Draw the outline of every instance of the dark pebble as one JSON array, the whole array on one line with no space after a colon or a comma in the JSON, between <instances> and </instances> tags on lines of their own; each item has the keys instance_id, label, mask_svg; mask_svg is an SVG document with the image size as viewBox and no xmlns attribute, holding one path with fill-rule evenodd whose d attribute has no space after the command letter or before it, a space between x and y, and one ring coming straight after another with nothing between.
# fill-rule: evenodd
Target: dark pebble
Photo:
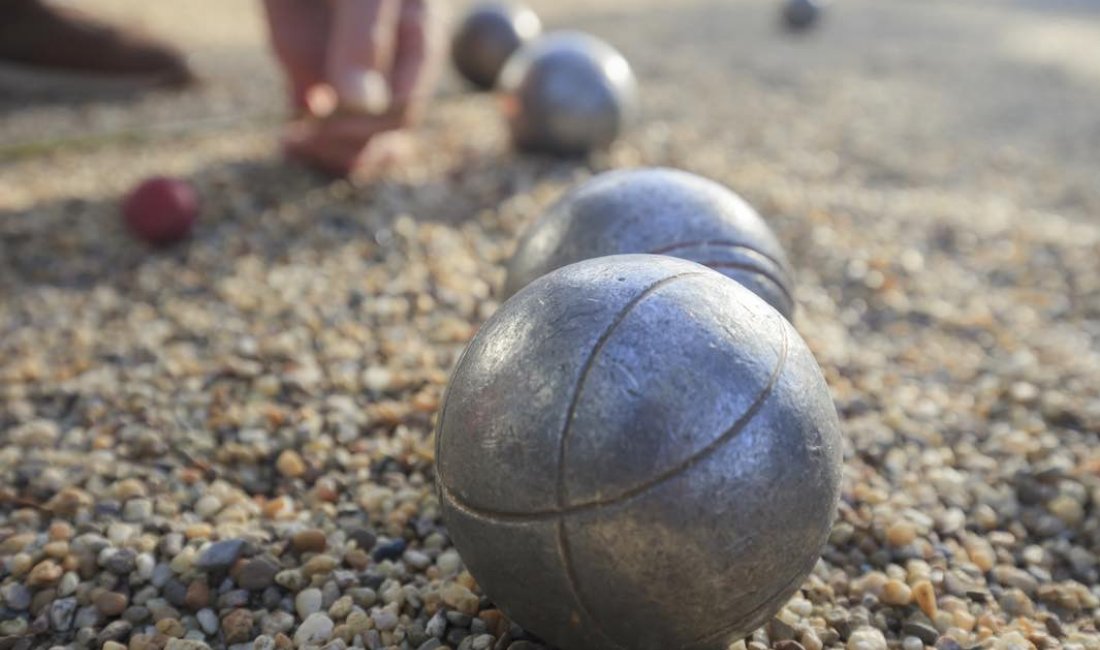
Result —
<instances>
[{"instance_id":1,"label":"dark pebble","mask_svg":"<svg viewBox=\"0 0 1100 650\"><path fill-rule=\"evenodd\" d=\"M258 591L266 589L274 584L274 577L280 569L278 562L269 555L263 555L247 562L243 567L238 577L238 583L241 588L253 591Z\"/></svg>"},{"instance_id":2,"label":"dark pebble","mask_svg":"<svg viewBox=\"0 0 1100 650\"><path fill-rule=\"evenodd\" d=\"M414 646L419 646L428 640L429 636L425 633L425 622L422 620L414 620L406 629L406 638L409 643Z\"/></svg>"},{"instance_id":3,"label":"dark pebble","mask_svg":"<svg viewBox=\"0 0 1100 650\"><path fill-rule=\"evenodd\" d=\"M454 626L464 628L469 628L472 618L472 617L457 611L450 610L445 613L447 621Z\"/></svg>"},{"instance_id":4,"label":"dark pebble","mask_svg":"<svg viewBox=\"0 0 1100 650\"><path fill-rule=\"evenodd\" d=\"M104 644L108 641L120 641L129 636L133 628L132 624L124 620L118 620L107 625L96 637L100 645Z\"/></svg>"},{"instance_id":5,"label":"dark pebble","mask_svg":"<svg viewBox=\"0 0 1100 650\"><path fill-rule=\"evenodd\" d=\"M134 605L127 608L123 615L123 619L135 625L145 621L149 619L151 615L150 611L146 607Z\"/></svg>"},{"instance_id":6,"label":"dark pebble","mask_svg":"<svg viewBox=\"0 0 1100 650\"><path fill-rule=\"evenodd\" d=\"M918 638L927 646L935 644L939 636L938 630L934 626L917 621L908 621L902 625L902 630L905 635L913 636Z\"/></svg>"},{"instance_id":7,"label":"dark pebble","mask_svg":"<svg viewBox=\"0 0 1100 650\"><path fill-rule=\"evenodd\" d=\"M269 587L262 592L261 601L264 608L270 611L276 609L279 605L282 599L282 593L277 587Z\"/></svg>"},{"instance_id":8,"label":"dark pebble","mask_svg":"<svg viewBox=\"0 0 1100 650\"><path fill-rule=\"evenodd\" d=\"M162 589L162 594L169 603L176 607L182 607L186 606L186 600L188 589L187 585L177 579L172 578Z\"/></svg>"},{"instance_id":9,"label":"dark pebble","mask_svg":"<svg viewBox=\"0 0 1100 650\"><path fill-rule=\"evenodd\" d=\"M500 636L493 645L492 650L506 650L510 646L513 641L511 635L507 632L506 632Z\"/></svg>"},{"instance_id":10,"label":"dark pebble","mask_svg":"<svg viewBox=\"0 0 1100 650\"><path fill-rule=\"evenodd\" d=\"M1065 632L1063 625L1057 615L1051 614L1045 619L1044 623L1049 633L1057 638L1064 638Z\"/></svg>"},{"instance_id":11,"label":"dark pebble","mask_svg":"<svg viewBox=\"0 0 1100 650\"><path fill-rule=\"evenodd\" d=\"M372 552L372 557L377 563L386 560L396 560L400 558L406 549L408 543L403 539L398 539L379 544Z\"/></svg>"},{"instance_id":12,"label":"dark pebble","mask_svg":"<svg viewBox=\"0 0 1100 650\"><path fill-rule=\"evenodd\" d=\"M969 599L979 603L985 603L989 601L990 594L985 591L973 589L965 591L965 594Z\"/></svg>"},{"instance_id":13,"label":"dark pebble","mask_svg":"<svg viewBox=\"0 0 1100 650\"><path fill-rule=\"evenodd\" d=\"M243 607L249 602L250 594L246 589L235 589L221 595L218 599L218 609L230 609Z\"/></svg>"},{"instance_id":14,"label":"dark pebble","mask_svg":"<svg viewBox=\"0 0 1100 650\"><path fill-rule=\"evenodd\" d=\"M127 575L134 571L136 563L136 552L131 549L123 549L112 555L107 561L105 565L106 569L117 575Z\"/></svg>"},{"instance_id":15,"label":"dark pebble","mask_svg":"<svg viewBox=\"0 0 1100 650\"><path fill-rule=\"evenodd\" d=\"M780 642L794 639L796 635L796 631L794 628L778 618L774 618L767 624L767 628L769 639L773 642ZM777 643L773 647L779 650ZM787 650L798 650L793 648Z\"/></svg>"},{"instance_id":16,"label":"dark pebble","mask_svg":"<svg viewBox=\"0 0 1100 650\"><path fill-rule=\"evenodd\" d=\"M851 632L851 627L846 613L839 610L834 610L826 615L826 620L830 627L837 632L841 640L847 640Z\"/></svg>"},{"instance_id":17,"label":"dark pebble","mask_svg":"<svg viewBox=\"0 0 1100 650\"><path fill-rule=\"evenodd\" d=\"M377 537L371 530L362 527L351 530L348 535L348 539L355 542L360 550L369 551L374 548L377 541Z\"/></svg>"},{"instance_id":18,"label":"dark pebble","mask_svg":"<svg viewBox=\"0 0 1100 650\"><path fill-rule=\"evenodd\" d=\"M100 500L94 505L93 510L97 519L112 518L117 518L121 513L121 504L113 500Z\"/></svg>"},{"instance_id":19,"label":"dark pebble","mask_svg":"<svg viewBox=\"0 0 1100 650\"><path fill-rule=\"evenodd\" d=\"M468 631L464 629L453 628L448 631L445 637L448 646L456 647L469 635Z\"/></svg>"},{"instance_id":20,"label":"dark pebble","mask_svg":"<svg viewBox=\"0 0 1100 650\"><path fill-rule=\"evenodd\" d=\"M240 556L245 549L245 539L230 539L211 544L199 557L194 565L197 569L210 572L227 570Z\"/></svg>"},{"instance_id":21,"label":"dark pebble","mask_svg":"<svg viewBox=\"0 0 1100 650\"><path fill-rule=\"evenodd\" d=\"M380 574L372 573L367 573L362 576L359 583L363 586L371 589L377 591L385 581L386 577Z\"/></svg>"}]
</instances>

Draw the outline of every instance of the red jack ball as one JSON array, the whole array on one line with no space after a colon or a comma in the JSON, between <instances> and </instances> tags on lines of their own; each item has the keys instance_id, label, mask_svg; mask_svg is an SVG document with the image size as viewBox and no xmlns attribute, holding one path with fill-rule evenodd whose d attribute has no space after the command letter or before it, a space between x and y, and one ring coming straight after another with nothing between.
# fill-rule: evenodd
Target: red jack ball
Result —
<instances>
[{"instance_id":1,"label":"red jack ball","mask_svg":"<svg viewBox=\"0 0 1100 650\"><path fill-rule=\"evenodd\" d=\"M127 196L122 205L122 214L128 228L139 239L155 245L168 245L179 241L190 235L200 210L198 195L190 184L182 180L164 177L155 177L143 181Z\"/></svg>"}]
</instances>

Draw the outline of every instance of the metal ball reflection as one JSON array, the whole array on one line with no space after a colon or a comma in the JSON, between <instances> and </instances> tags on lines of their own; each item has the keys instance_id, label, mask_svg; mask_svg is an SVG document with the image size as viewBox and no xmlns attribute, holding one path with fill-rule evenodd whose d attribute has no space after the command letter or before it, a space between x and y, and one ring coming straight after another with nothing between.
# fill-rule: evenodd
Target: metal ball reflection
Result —
<instances>
[{"instance_id":1,"label":"metal ball reflection","mask_svg":"<svg viewBox=\"0 0 1100 650\"><path fill-rule=\"evenodd\" d=\"M791 31L802 31L813 27L820 19L824 10L825 4L822 0L787 0L782 9L782 20L787 29Z\"/></svg>"},{"instance_id":2,"label":"metal ball reflection","mask_svg":"<svg viewBox=\"0 0 1100 650\"><path fill-rule=\"evenodd\" d=\"M570 156L585 154L608 146L620 136L633 118L637 109L637 83L629 63L617 50L597 38L578 32L557 32L539 38L522 48L510 59L501 75L500 84L514 144L523 150Z\"/></svg>"},{"instance_id":3,"label":"metal ball reflection","mask_svg":"<svg viewBox=\"0 0 1100 650\"><path fill-rule=\"evenodd\" d=\"M709 179L674 169L651 168L603 173L568 192L525 232L509 264L504 292L507 297L551 270L582 260L614 254L641 253L665 254L702 263L740 282L790 319L794 309L792 275L783 249L760 215L733 191Z\"/></svg>"},{"instance_id":4,"label":"metal ball reflection","mask_svg":"<svg viewBox=\"0 0 1100 650\"><path fill-rule=\"evenodd\" d=\"M474 337L454 371L436 432L438 485L445 524L466 564L488 596L515 621L559 648L722 649L768 620L798 588L818 558L833 521L840 477L841 445L837 415L815 359L787 320L742 286L701 265L667 256L609 256L568 266L544 276L508 300Z\"/></svg>"},{"instance_id":5,"label":"metal ball reflection","mask_svg":"<svg viewBox=\"0 0 1100 650\"><path fill-rule=\"evenodd\" d=\"M488 89L493 87L509 58L522 46L541 34L541 22L533 10L515 3L499 2L486 2L475 6L469 11L456 32L452 44L452 57L455 67L468 81L481 88Z\"/></svg>"}]
</instances>

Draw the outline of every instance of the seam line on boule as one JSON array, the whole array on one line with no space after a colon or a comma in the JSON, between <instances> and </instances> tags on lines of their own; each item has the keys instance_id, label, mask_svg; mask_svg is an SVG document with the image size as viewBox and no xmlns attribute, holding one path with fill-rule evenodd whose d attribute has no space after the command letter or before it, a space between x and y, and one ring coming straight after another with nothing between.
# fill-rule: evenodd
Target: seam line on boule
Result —
<instances>
[{"instance_id":1,"label":"seam line on boule","mask_svg":"<svg viewBox=\"0 0 1100 650\"><path fill-rule=\"evenodd\" d=\"M755 265L733 262L723 262L715 261L713 262L699 262L703 265L713 269L731 268L755 272L776 286L790 305L794 306L794 297L783 283L769 272Z\"/></svg>"},{"instance_id":2,"label":"seam line on boule","mask_svg":"<svg viewBox=\"0 0 1100 650\"><path fill-rule=\"evenodd\" d=\"M740 626L763 610L772 605L774 600L796 584L800 584L805 579L804 574L808 574L820 557L820 553L814 556L808 567L804 566L759 605L733 622L721 627L717 630L705 634L693 640L679 650L690 650L701 644L715 640L728 633L732 630Z\"/></svg>"},{"instance_id":3,"label":"seam line on boule","mask_svg":"<svg viewBox=\"0 0 1100 650\"><path fill-rule=\"evenodd\" d=\"M648 252L647 254L662 255L666 255L675 250L705 246L711 246L741 249L757 254L774 264L786 275L788 265L774 256L768 253L757 249L745 244L730 240L697 240L693 241L680 242L661 247Z\"/></svg>"},{"instance_id":4,"label":"seam line on boule","mask_svg":"<svg viewBox=\"0 0 1100 650\"><path fill-rule=\"evenodd\" d=\"M568 442L577 408L590 372L614 333L637 305L663 287L683 278L701 274L697 272L685 272L666 277L648 286L626 304L597 340L582 367L574 392L567 410L563 429L560 437L557 473L557 539L559 556L566 574L567 586L580 615L590 621L592 630L612 647L620 650L624 647L606 633L602 625L591 613L581 593L566 529L565 518L568 514L565 473Z\"/></svg>"},{"instance_id":5,"label":"seam line on boule","mask_svg":"<svg viewBox=\"0 0 1100 650\"><path fill-rule=\"evenodd\" d=\"M558 515L556 524L558 549L566 576L566 583L571 595L581 614L591 622L592 628L598 636L602 638L612 647L618 650L626 650L623 646L613 639L604 631L602 626L590 612L579 591L579 582L572 556L571 548L569 545L565 519L566 514Z\"/></svg>"},{"instance_id":6,"label":"seam line on boule","mask_svg":"<svg viewBox=\"0 0 1100 650\"><path fill-rule=\"evenodd\" d=\"M673 468L662 473L649 481L608 499L599 499L578 503L566 508L557 508L520 512L495 510L473 506L461 500L450 490L443 486L443 495L451 506L472 517L516 523L546 521L562 515L595 510L627 501L658 485L700 462L739 433L749 423L771 394L787 361L789 346L788 326L784 323L781 329L783 335L777 363L767 383L747 410L721 435L699 452Z\"/></svg>"},{"instance_id":7,"label":"seam line on boule","mask_svg":"<svg viewBox=\"0 0 1100 650\"><path fill-rule=\"evenodd\" d=\"M572 426L587 379L598 358L613 334L638 304L664 286L682 278L700 274L696 272L687 272L670 276L653 283L641 291L624 306L597 340L581 368L577 383L567 409L563 428L559 441L558 467L556 484L557 512L567 512L567 498L565 480L565 459Z\"/></svg>"}]
</instances>

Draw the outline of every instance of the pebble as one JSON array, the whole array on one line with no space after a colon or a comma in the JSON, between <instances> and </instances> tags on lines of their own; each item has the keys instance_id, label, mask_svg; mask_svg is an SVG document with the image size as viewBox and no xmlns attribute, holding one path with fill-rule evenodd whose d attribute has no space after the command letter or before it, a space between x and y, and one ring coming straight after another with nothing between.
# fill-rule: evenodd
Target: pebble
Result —
<instances>
[{"instance_id":1,"label":"pebble","mask_svg":"<svg viewBox=\"0 0 1100 650\"><path fill-rule=\"evenodd\" d=\"M1010 616L1030 616L1034 614L1034 605L1030 598L1020 589L1014 588L1005 591L998 600L1003 610Z\"/></svg>"},{"instance_id":2,"label":"pebble","mask_svg":"<svg viewBox=\"0 0 1100 650\"><path fill-rule=\"evenodd\" d=\"M903 520L899 520L889 526L886 530L886 539L890 546L897 548L903 547L913 543L917 534L915 526L910 522Z\"/></svg>"},{"instance_id":3,"label":"pebble","mask_svg":"<svg viewBox=\"0 0 1100 650\"><path fill-rule=\"evenodd\" d=\"M196 614L196 620L203 631L208 635L213 635L218 632L220 625L217 614L211 609L207 608L202 608Z\"/></svg>"},{"instance_id":4,"label":"pebble","mask_svg":"<svg viewBox=\"0 0 1100 650\"><path fill-rule=\"evenodd\" d=\"M287 632L292 629L295 621L294 616L288 612L284 611L274 611L268 613L261 621L261 628L264 633L273 636Z\"/></svg>"},{"instance_id":5,"label":"pebble","mask_svg":"<svg viewBox=\"0 0 1100 650\"><path fill-rule=\"evenodd\" d=\"M906 621L902 627L902 632L908 636L917 638L925 645L933 645L939 637L939 633L937 629L931 625L917 621Z\"/></svg>"},{"instance_id":6,"label":"pebble","mask_svg":"<svg viewBox=\"0 0 1100 650\"><path fill-rule=\"evenodd\" d=\"M358 549L365 551L371 551L377 543L377 537L370 529L359 527L351 530L348 534L348 539L355 543Z\"/></svg>"},{"instance_id":7,"label":"pebble","mask_svg":"<svg viewBox=\"0 0 1100 650\"><path fill-rule=\"evenodd\" d=\"M122 515L123 519L128 522L143 522L151 518L153 511L153 503L149 499L139 498L134 498L126 502L123 508Z\"/></svg>"},{"instance_id":8,"label":"pebble","mask_svg":"<svg viewBox=\"0 0 1100 650\"><path fill-rule=\"evenodd\" d=\"M16 582L10 582L0 587L0 593L4 606L16 611L22 611L27 609L30 605L32 596L32 592L25 586Z\"/></svg>"},{"instance_id":9,"label":"pebble","mask_svg":"<svg viewBox=\"0 0 1100 650\"><path fill-rule=\"evenodd\" d=\"M241 608L232 610L229 614L224 616L221 622L221 626L225 639L226 643L240 643L250 639L254 621L252 612L248 609Z\"/></svg>"},{"instance_id":10,"label":"pebble","mask_svg":"<svg viewBox=\"0 0 1100 650\"><path fill-rule=\"evenodd\" d=\"M923 613L931 619L935 617L938 610L935 592L931 582L927 580L919 580L912 587L912 596Z\"/></svg>"},{"instance_id":11,"label":"pebble","mask_svg":"<svg viewBox=\"0 0 1100 650\"><path fill-rule=\"evenodd\" d=\"M211 517L219 512L223 505L221 500L216 496L211 494L207 494L200 497L195 503L193 507L195 514L205 519Z\"/></svg>"},{"instance_id":12,"label":"pebble","mask_svg":"<svg viewBox=\"0 0 1100 650\"><path fill-rule=\"evenodd\" d=\"M130 634L133 627L129 622L122 620L117 620L106 625L99 633L96 638L101 645L109 640L120 641L125 638Z\"/></svg>"},{"instance_id":13,"label":"pebble","mask_svg":"<svg viewBox=\"0 0 1100 650\"><path fill-rule=\"evenodd\" d=\"M308 529L295 533L291 538L291 545L298 553L307 553L305 552L318 553L323 552L327 546L327 541L325 535L322 531L315 529Z\"/></svg>"},{"instance_id":14,"label":"pebble","mask_svg":"<svg viewBox=\"0 0 1100 650\"><path fill-rule=\"evenodd\" d=\"M245 542L241 539L230 539L210 544L199 556L194 565L197 569L209 572L223 571L229 568L238 558L244 550Z\"/></svg>"},{"instance_id":15,"label":"pebble","mask_svg":"<svg viewBox=\"0 0 1100 650\"><path fill-rule=\"evenodd\" d=\"M38 587L53 583L60 579L63 572L60 566L55 562L51 560L43 560L32 568L29 574L26 578L25 583L28 587Z\"/></svg>"},{"instance_id":16,"label":"pebble","mask_svg":"<svg viewBox=\"0 0 1100 650\"><path fill-rule=\"evenodd\" d=\"M891 579L883 586L881 598L884 603L894 606L906 606L912 601L912 591L910 587L900 580L895 579Z\"/></svg>"},{"instance_id":17,"label":"pebble","mask_svg":"<svg viewBox=\"0 0 1100 650\"><path fill-rule=\"evenodd\" d=\"M313 613L303 620L294 635L294 641L297 646L320 644L327 641L330 637L335 626L332 620L326 615L322 613Z\"/></svg>"},{"instance_id":18,"label":"pebble","mask_svg":"<svg viewBox=\"0 0 1100 650\"><path fill-rule=\"evenodd\" d=\"M106 562L101 562L103 567L115 575L129 575L138 565L138 554L131 549L122 549L108 554Z\"/></svg>"},{"instance_id":19,"label":"pebble","mask_svg":"<svg viewBox=\"0 0 1100 650\"><path fill-rule=\"evenodd\" d=\"M77 600L71 597L54 600L51 604L49 610L49 619L50 627L56 631L65 632L72 628L73 621L78 605Z\"/></svg>"},{"instance_id":20,"label":"pebble","mask_svg":"<svg viewBox=\"0 0 1100 650\"><path fill-rule=\"evenodd\" d=\"M298 592L309 583L304 575L298 569L286 569L275 574L275 584L283 587L292 592Z\"/></svg>"},{"instance_id":21,"label":"pebble","mask_svg":"<svg viewBox=\"0 0 1100 650\"><path fill-rule=\"evenodd\" d=\"M323 603L323 598L321 590L316 588L308 588L299 592L295 598L295 608L300 618L304 619L320 611Z\"/></svg>"},{"instance_id":22,"label":"pebble","mask_svg":"<svg viewBox=\"0 0 1100 650\"><path fill-rule=\"evenodd\" d=\"M402 558L407 565L417 570L423 570L432 564L431 558L427 555L414 549L410 549L405 552Z\"/></svg>"},{"instance_id":23,"label":"pebble","mask_svg":"<svg viewBox=\"0 0 1100 650\"><path fill-rule=\"evenodd\" d=\"M443 610L438 611L430 618L425 626L425 633L430 636L442 639L447 629L447 619Z\"/></svg>"},{"instance_id":24,"label":"pebble","mask_svg":"<svg viewBox=\"0 0 1100 650\"><path fill-rule=\"evenodd\" d=\"M447 583L440 591L440 595L444 603L456 609L464 614L472 616L477 613L479 605L479 598L468 589L457 583Z\"/></svg>"},{"instance_id":25,"label":"pebble","mask_svg":"<svg viewBox=\"0 0 1100 650\"><path fill-rule=\"evenodd\" d=\"M354 603L353 599L349 596L342 596L332 603L328 610L329 616L336 621L344 620L351 613Z\"/></svg>"},{"instance_id":26,"label":"pebble","mask_svg":"<svg viewBox=\"0 0 1100 650\"><path fill-rule=\"evenodd\" d=\"M882 632L877 629L870 627L863 627L853 630L847 641L847 650L887 650L887 645L886 640Z\"/></svg>"},{"instance_id":27,"label":"pebble","mask_svg":"<svg viewBox=\"0 0 1100 650\"><path fill-rule=\"evenodd\" d=\"M301 457L297 452L288 449L283 451L278 457L276 463L276 468L281 475L290 478L297 478L303 476L307 468Z\"/></svg>"},{"instance_id":28,"label":"pebble","mask_svg":"<svg viewBox=\"0 0 1100 650\"><path fill-rule=\"evenodd\" d=\"M210 646L204 641L196 639L171 638L167 640L163 650L210 650Z\"/></svg>"},{"instance_id":29,"label":"pebble","mask_svg":"<svg viewBox=\"0 0 1100 650\"><path fill-rule=\"evenodd\" d=\"M156 622L155 626L158 632L168 637L179 638L183 637L186 631L181 621L175 618L162 618Z\"/></svg>"},{"instance_id":30,"label":"pebble","mask_svg":"<svg viewBox=\"0 0 1100 650\"><path fill-rule=\"evenodd\" d=\"M393 630L397 625L399 621L398 616L388 609L377 609L371 612L371 617L376 628L384 632Z\"/></svg>"},{"instance_id":31,"label":"pebble","mask_svg":"<svg viewBox=\"0 0 1100 650\"><path fill-rule=\"evenodd\" d=\"M113 617L119 616L129 605L129 599L125 594L109 591L104 591L97 596L94 601L95 606L104 616Z\"/></svg>"},{"instance_id":32,"label":"pebble","mask_svg":"<svg viewBox=\"0 0 1100 650\"><path fill-rule=\"evenodd\" d=\"M276 575L280 569L278 562L273 558L267 555L262 555L246 562L239 573L237 581L242 588L252 591L260 591L274 584Z\"/></svg>"},{"instance_id":33,"label":"pebble","mask_svg":"<svg viewBox=\"0 0 1100 650\"><path fill-rule=\"evenodd\" d=\"M373 559L377 562L381 562L387 560L395 560L401 557L407 547L407 542L403 539L396 539L390 541L381 543L376 546L372 553Z\"/></svg>"}]
</instances>

